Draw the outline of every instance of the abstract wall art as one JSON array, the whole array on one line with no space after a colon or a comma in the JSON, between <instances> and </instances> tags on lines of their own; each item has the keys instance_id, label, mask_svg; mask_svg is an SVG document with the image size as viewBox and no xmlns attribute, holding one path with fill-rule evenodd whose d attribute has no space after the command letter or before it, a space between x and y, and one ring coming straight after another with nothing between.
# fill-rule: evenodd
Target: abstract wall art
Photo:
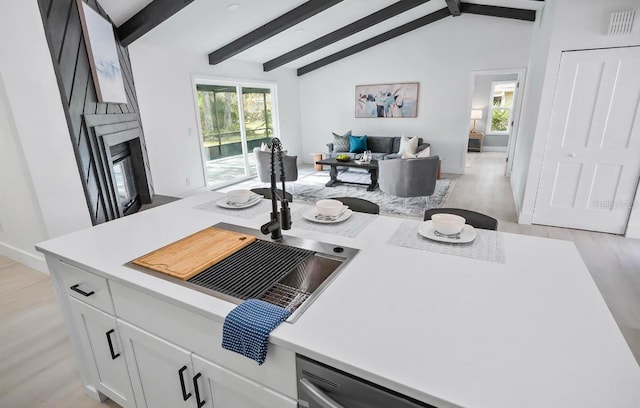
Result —
<instances>
[{"instance_id":1,"label":"abstract wall art","mask_svg":"<svg viewBox=\"0 0 640 408\"><path fill-rule=\"evenodd\" d=\"M127 103L127 97L118 56L117 47L112 24L81 0L76 0L79 12L94 82L98 99L102 103Z\"/></svg>"},{"instance_id":2,"label":"abstract wall art","mask_svg":"<svg viewBox=\"0 0 640 408\"><path fill-rule=\"evenodd\" d=\"M357 85L355 88L355 118L417 118L418 83L405 83L370 85Z\"/></svg>"}]
</instances>

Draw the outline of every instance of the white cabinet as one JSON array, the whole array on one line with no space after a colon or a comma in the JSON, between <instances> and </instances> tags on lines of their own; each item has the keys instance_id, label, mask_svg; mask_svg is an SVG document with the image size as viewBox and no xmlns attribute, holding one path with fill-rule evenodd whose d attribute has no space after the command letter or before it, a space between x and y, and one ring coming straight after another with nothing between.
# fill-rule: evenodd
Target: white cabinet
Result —
<instances>
[{"instance_id":1,"label":"white cabinet","mask_svg":"<svg viewBox=\"0 0 640 408\"><path fill-rule=\"evenodd\" d=\"M129 286L110 281L109 283L118 318L137 328L141 329L215 364L236 373L240 376L293 399L297 399L295 352L279 345L270 344L266 361L261 365L250 359L221 347L223 322L210 316L206 316L149 294Z\"/></svg>"},{"instance_id":2,"label":"white cabinet","mask_svg":"<svg viewBox=\"0 0 640 408\"><path fill-rule=\"evenodd\" d=\"M47 255L47 261L74 348L85 392L97 401L109 397L123 407L154 408L175 407L196 408L204 407L227 408L296 408L295 353L279 345L270 345L267 361L259 367L253 360L221 348L222 324L218 317L213 318L134 286L110 280L107 274L100 276Z\"/></svg>"},{"instance_id":3,"label":"white cabinet","mask_svg":"<svg viewBox=\"0 0 640 408\"><path fill-rule=\"evenodd\" d=\"M263 386L195 355L191 355L195 372L201 374L197 381L201 399L212 401L213 407L248 408L297 408L297 402Z\"/></svg>"},{"instance_id":4,"label":"white cabinet","mask_svg":"<svg viewBox=\"0 0 640 408\"><path fill-rule=\"evenodd\" d=\"M58 265L64 293L111 315L115 314L114 308L108 285L107 280L94 274L88 272L75 267L64 262L60 261Z\"/></svg>"},{"instance_id":5,"label":"white cabinet","mask_svg":"<svg viewBox=\"0 0 640 408\"><path fill-rule=\"evenodd\" d=\"M109 315L73 298L69 298L69 304L76 330L85 358L89 357L89 361L85 361L88 366L94 387L99 391L124 407L134 407L133 395L117 327L115 317Z\"/></svg>"},{"instance_id":6,"label":"white cabinet","mask_svg":"<svg viewBox=\"0 0 640 408\"><path fill-rule=\"evenodd\" d=\"M119 320L118 323L125 346L130 376L132 380L137 403L139 408L172 407L180 407L199 408L205 406L223 408L295 408L298 404L293 400L218 365L214 364L152 334Z\"/></svg>"},{"instance_id":7,"label":"white cabinet","mask_svg":"<svg viewBox=\"0 0 640 408\"><path fill-rule=\"evenodd\" d=\"M120 320L118 324L124 345L128 366L138 408L175 407L196 407L193 385L193 371L189 352L177 346Z\"/></svg>"}]
</instances>

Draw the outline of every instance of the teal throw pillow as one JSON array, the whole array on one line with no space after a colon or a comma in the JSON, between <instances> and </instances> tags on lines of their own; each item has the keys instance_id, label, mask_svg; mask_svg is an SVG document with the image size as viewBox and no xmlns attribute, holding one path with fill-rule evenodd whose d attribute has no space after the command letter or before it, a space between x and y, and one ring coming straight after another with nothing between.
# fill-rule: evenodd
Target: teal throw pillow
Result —
<instances>
[{"instance_id":1,"label":"teal throw pillow","mask_svg":"<svg viewBox=\"0 0 640 408\"><path fill-rule=\"evenodd\" d=\"M352 153L363 153L366 149L367 151L367 135L359 136L350 135L349 140L349 152Z\"/></svg>"}]
</instances>

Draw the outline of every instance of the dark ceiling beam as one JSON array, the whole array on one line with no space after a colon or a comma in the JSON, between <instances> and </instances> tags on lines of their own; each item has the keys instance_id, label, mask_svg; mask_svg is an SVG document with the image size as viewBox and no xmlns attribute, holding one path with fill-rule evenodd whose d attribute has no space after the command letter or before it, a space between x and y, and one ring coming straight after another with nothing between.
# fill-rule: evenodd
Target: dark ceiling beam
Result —
<instances>
[{"instance_id":1,"label":"dark ceiling beam","mask_svg":"<svg viewBox=\"0 0 640 408\"><path fill-rule=\"evenodd\" d=\"M506 18L528 21L535 21L536 15L536 11L534 10L523 9L503 7L466 3L461 3L461 12L464 13L477 14L481 15Z\"/></svg>"},{"instance_id":2,"label":"dark ceiling beam","mask_svg":"<svg viewBox=\"0 0 640 408\"><path fill-rule=\"evenodd\" d=\"M209 54L209 64L214 65L219 63L295 25L337 4L343 0L310 0L269 22L245 35L218 49Z\"/></svg>"},{"instance_id":3,"label":"dark ceiling beam","mask_svg":"<svg viewBox=\"0 0 640 408\"><path fill-rule=\"evenodd\" d=\"M445 0L448 8L449 8L450 12L453 17L460 16L461 14L460 8L461 2L460 0Z\"/></svg>"},{"instance_id":4,"label":"dark ceiling beam","mask_svg":"<svg viewBox=\"0 0 640 408\"><path fill-rule=\"evenodd\" d=\"M263 70L267 72L293 61L363 30L422 4L426 3L430 0L402 0L393 4L356 21L334 31L308 43L273 59L263 64Z\"/></svg>"},{"instance_id":5,"label":"dark ceiling beam","mask_svg":"<svg viewBox=\"0 0 640 408\"><path fill-rule=\"evenodd\" d=\"M300 76L339 60L352 55L399 36L444 18L450 16L450 10L446 7L405 24L367 40L352 46L302 67L298 68L297 75Z\"/></svg>"},{"instance_id":6,"label":"dark ceiling beam","mask_svg":"<svg viewBox=\"0 0 640 408\"><path fill-rule=\"evenodd\" d=\"M126 47L151 30L194 1L195 0L154 0L128 20L119 26L116 31L121 44Z\"/></svg>"}]
</instances>

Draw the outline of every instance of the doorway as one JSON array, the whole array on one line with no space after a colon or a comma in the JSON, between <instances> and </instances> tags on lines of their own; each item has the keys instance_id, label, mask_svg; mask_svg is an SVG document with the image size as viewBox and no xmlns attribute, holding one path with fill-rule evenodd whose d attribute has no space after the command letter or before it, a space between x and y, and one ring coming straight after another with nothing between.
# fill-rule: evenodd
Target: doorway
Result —
<instances>
[{"instance_id":1,"label":"doorway","mask_svg":"<svg viewBox=\"0 0 640 408\"><path fill-rule=\"evenodd\" d=\"M465 156L466 169L470 166L478 152L504 152L506 157L505 176L509 177L513 166L513 159L519 119L526 70L522 68L513 69L476 71L472 72L469 115L470 121L469 149Z\"/></svg>"},{"instance_id":2,"label":"doorway","mask_svg":"<svg viewBox=\"0 0 640 408\"><path fill-rule=\"evenodd\" d=\"M253 149L269 143L276 133L274 117L275 113L275 85L222 81L207 79L195 79L194 83L203 163L203 170L207 186L217 188L232 184L252 177L257 174Z\"/></svg>"}]
</instances>

